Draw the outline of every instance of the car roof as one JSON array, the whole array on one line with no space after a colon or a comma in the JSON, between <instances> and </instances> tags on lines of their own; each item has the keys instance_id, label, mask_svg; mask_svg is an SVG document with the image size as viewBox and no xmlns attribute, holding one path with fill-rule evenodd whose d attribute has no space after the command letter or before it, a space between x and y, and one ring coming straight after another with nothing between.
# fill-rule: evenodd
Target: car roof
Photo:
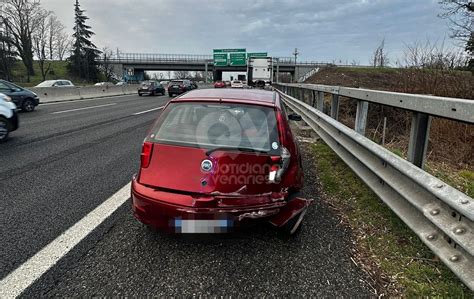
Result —
<instances>
[{"instance_id":1,"label":"car roof","mask_svg":"<svg viewBox=\"0 0 474 299\"><path fill-rule=\"evenodd\" d=\"M242 90L230 89L201 89L188 92L177 98L171 101L173 102L188 101L204 100L209 101L226 101L247 103L258 104L268 106L279 106L279 95L274 91L261 90L247 89Z\"/></svg>"}]
</instances>

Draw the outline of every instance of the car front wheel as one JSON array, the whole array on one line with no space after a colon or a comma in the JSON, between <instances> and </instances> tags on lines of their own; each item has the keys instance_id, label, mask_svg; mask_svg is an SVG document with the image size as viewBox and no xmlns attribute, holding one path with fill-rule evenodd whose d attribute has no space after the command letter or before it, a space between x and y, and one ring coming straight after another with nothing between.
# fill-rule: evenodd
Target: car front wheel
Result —
<instances>
[{"instance_id":1,"label":"car front wheel","mask_svg":"<svg viewBox=\"0 0 474 299\"><path fill-rule=\"evenodd\" d=\"M0 143L4 142L8 138L9 134L9 126L8 122L5 118L1 117L0 118Z\"/></svg>"},{"instance_id":2,"label":"car front wheel","mask_svg":"<svg viewBox=\"0 0 474 299\"><path fill-rule=\"evenodd\" d=\"M25 99L21 107L23 111L27 112L31 112L35 110L35 103L30 99Z\"/></svg>"}]
</instances>

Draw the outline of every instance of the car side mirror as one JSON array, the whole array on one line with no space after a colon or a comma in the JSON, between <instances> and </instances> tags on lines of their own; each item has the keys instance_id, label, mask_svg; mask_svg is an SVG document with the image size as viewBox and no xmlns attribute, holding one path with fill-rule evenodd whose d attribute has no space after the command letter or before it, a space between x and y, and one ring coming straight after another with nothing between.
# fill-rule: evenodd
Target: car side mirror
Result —
<instances>
[{"instance_id":1,"label":"car side mirror","mask_svg":"<svg viewBox=\"0 0 474 299\"><path fill-rule=\"evenodd\" d=\"M289 114L288 117L289 120L294 121L302 121L302 116L298 114Z\"/></svg>"}]
</instances>

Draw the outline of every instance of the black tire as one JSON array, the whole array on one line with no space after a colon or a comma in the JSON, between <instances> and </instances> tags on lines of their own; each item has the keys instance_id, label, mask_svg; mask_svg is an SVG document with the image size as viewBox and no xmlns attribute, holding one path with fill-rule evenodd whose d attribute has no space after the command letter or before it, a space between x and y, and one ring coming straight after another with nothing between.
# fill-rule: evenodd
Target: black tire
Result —
<instances>
[{"instance_id":1,"label":"black tire","mask_svg":"<svg viewBox=\"0 0 474 299\"><path fill-rule=\"evenodd\" d=\"M33 100L31 99L25 99L22 104L22 108L21 106L22 111L27 112L33 112L35 109L35 104Z\"/></svg>"},{"instance_id":2,"label":"black tire","mask_svg":"<svg viewBox=\"0 0 474 299\"><path fill-rule=\"evenodd\" d=\"M137 94L141 97L143 95L140 93Z\"/></svg>"},{"instance_id":3,"label":"black tire","mask_svg":"<svg viewBox=\"0 0 474 299\"><path fill-rule=\"evenodd\" d=\"M9 135L9 124L8 120L2 117L0 117L0 143L1 143L7 140Z\"/></svg>"},{"instance_id":4,"label":"black tire","mask_svg":"<svg viewBox=\"0 0 474 299\"><path fill-rule=\"evenodd\" d=\"M151 92L150 95L152 96L156 96L156 91L155 90Z\"/></svg>"},{"instance_id":5,"label":"black tire","mask_svg":"<svg viewBox=\"0 0 474 299\"><path fill-rule=\"evenodd\" d=\"M169 94L169 97L173 97L173 94Z\"/></svg>"}]
</instances>

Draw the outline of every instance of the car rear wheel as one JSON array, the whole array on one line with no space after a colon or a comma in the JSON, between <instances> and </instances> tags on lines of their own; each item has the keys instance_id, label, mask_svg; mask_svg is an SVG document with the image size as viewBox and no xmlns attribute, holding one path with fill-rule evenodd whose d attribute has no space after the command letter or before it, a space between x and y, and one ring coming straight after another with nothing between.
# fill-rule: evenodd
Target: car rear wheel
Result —
<instances>
[{"instance_id":1,"label":"car rear wheel","mask_svg":"<svg viewBox=\"0 0 474 299\"><path fill-rule=\"evenodd\" d=\"M23 111L27 112L31 112L35 110L35 105L32 99L27 99L23 101L22 107L21 107Z\"/></svg>"},{"instance_id":2,"label":"car rear wheel","mask_svg":"<svg viewBox=\"0 0 474 299\"><path fill-rule=\"evenodd\" d=\"M140 96L142 96L142 94L140 93L137 94Z\"/></svg>"},{"instance_id":3,"label":"car rear wheel","mask_svg":"<svg viewBox=\"0 0 474 299\"><path fill-rule=\"evenodd\" d=\"M7 120L5 118L1 117L0 118L0 143L4 142L8 138L9 134L9 124Z\"/></svg>"},{"instance_id":4,"label":"car rear wheel","mask_svg":"<svg viewBox=\"0 0 474 299\"><path fill-rule=\"evenodd\" d=\"M173 97L173 93L172 95L170 92L169 97Z\"/></svg>"}]
</instances>

